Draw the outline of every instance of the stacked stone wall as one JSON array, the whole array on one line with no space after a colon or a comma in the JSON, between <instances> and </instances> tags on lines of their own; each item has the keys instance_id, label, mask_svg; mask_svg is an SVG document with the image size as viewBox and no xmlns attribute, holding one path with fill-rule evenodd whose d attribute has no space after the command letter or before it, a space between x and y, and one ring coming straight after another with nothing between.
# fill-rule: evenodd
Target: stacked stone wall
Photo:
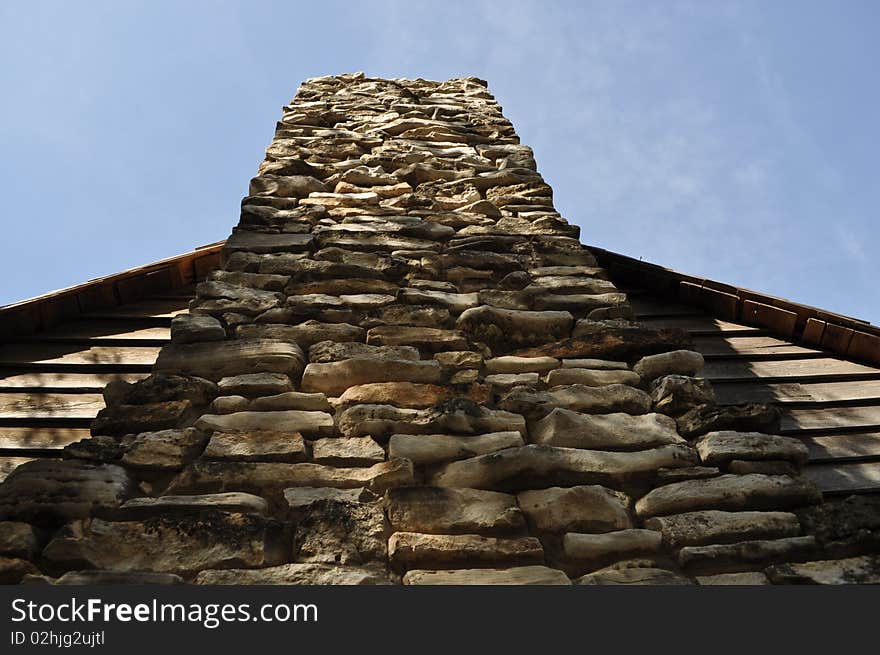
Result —
<instances>
[{"instance_id":1,"label":"stacked stone wall","mask_svg":"<svg viewBox=\"0 0 880 655\"><path fill-rule=\"evenodd\" d=\"M876 545L861 527L823 537L820 493L799 473L808 453L799 440L773 435L779 415L764 405L717 408L710 384L697 377L704 361L681 332L647 329L633 322L628 301L578 240L579 230L555 211L551 190L483 81L471 78L442 81L370 79L358 74L308 80L284 112L224 250L223 266L198 286L189 314L174 318L171 345L163 348L150 378L135 384L113 383L104 391L108 406L93 424L93 437L66 448L65 459L23 465L0 486L7 580L318 584L597 584L791 581L811 574L806 561L836 557L840 571L861 571L873 561L862 556Z\"/></svg>"}]
</instances>

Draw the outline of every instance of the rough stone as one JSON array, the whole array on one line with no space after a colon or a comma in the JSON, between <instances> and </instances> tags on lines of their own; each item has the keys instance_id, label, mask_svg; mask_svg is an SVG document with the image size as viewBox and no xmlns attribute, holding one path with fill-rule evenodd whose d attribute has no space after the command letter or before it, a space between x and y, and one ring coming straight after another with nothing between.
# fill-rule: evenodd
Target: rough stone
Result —
<instances>
[{"instance_id":1,"label":"rough stone","mask_svg":"<svg viewBox=\"0 0 880 655\"><path fill-rule=\"evenodd\" d=\"M787 476L770 476L759 474L737 475L730 474L708 479L691 480L665 485L650 492L639 500L635 506L637 514L644 518L660 515L681 513L705 509L713 509L734 511L745 510L778 510L805 505L815 504L821 501L821 494L813 483L803 478L794 478Z\"/></svg>"},{"instance_id":2,"label":"rough stone","mask_svg":"<svg viewBox=\"0 0 880 655\"><path fill-rule=\"evenodd\" d=\"M445 435L433 435L393 434L389 441L389 456L409 459L415 465L428 465L466 458L524 445L522 435L517 431L508 431L469 436Z\"/></svg>"},{"instance_id":3,"label":"rough stone","mask_svg":"<svg viewBox=\"0 0 880 655\"><path fill-rule=\"evenodd\" d=\"M362 403L367 404L385 404L405 408L428 408L457 396L455 389L432 384L420 384L409 382L376 382L349 387L339 398L339 403L343 406Z\"/></svg>"},{"instance_id":4,"label":"rough stone","mask_svg":"<svg viewBox=\"0 0 880 655\"><path fill-rule=\"evenodd\" d=\"M197 575L194 582L199 585L347 585L385 585L393 583L382 566L344 566L310 563L293 563L278 566L256 569L203 570Z\"/></svg>"},{"instance_id":5,"label":"rough stone","mask_svg":"<svg viewBox=\"0 0 880 655\"><path fill-rule=\"evenodd\" d=\"M703 462L709 465L727 465L733 460L786 460L799 466L805 464L809 454L806 445L800 440L795 438L751 432L720 431L709 433L697 440L695 446Z\"/></svg>"},{"instance_id":6,"label":"rough stone","mask_svg":"<svg viewBox=\"0 0 880 655\"><path fill-rule=\"evenodd\" d=\"M648 414L633 416L623 413L597 414L583 414L560 408L555 408L547 416L534 424L529 432L533 442L561 447L618 450L638 450L666 444L685 443L676 431L674 420L661 414Z\"/></svg>"},{"instance_id":7,"label":"rough stone","mask_svg":"<svg viewBox=\"0 0 880 655\"><path fill-rule=\"evenodd\" d=\"M166 470L176 470L182 468L200 454L206 443L206 436L193 428L173 429L139 434L133 441L121 459L123 464L132 468Z\"/></svg>"},{"instance_id":8,"label":"rough stone","mask_svg":"<svg viewBox=\"0 0 880 655\"><path fill-rule=\"evenodd\" d=\"M455 433L469 435L496 432L516 431L522 434L527 433L524 417L506 411L492 410L464 399L456 399L427 410L402 409L389 405L356 405L342 412L338 421L339 431L346 436L372 436L376 438L383 438L396 433L407 434L430 434Z\"/></svg>"},{"instance_id":9,"label":"rough stone","mask_svg":"<svg viewBox=\"0 0 880 655\"><path fill-rule=\"evenodd\" d=\"M299 347L294 343L262 339L252 340L239 339L235 341L173 345L162 347L153 371L191 375L216 381L226 377L246 373L269 372L283 373L297 379L302 372L305 358Z\"/></svg>"},{"instance_id":10,"label":"rough stone","mask_svg":"<svg viewBox=\"0 0 880 655\"><path fill-rule=\"evenodd\" d=\"M333 417L328 413L318 411L287 410L283 411L247 411L221 415L206 414L199 418L195 425L197 429L205 431L234 432L259 432L268 431L290 433L300 433L305 436L324 436L332 434L334 429Z\"/></svg>"},{"instance_id":11,"label":"rough stone","mask_svg":"<svg viewBox=\"0 0 880 655\"><path fill-rule=\"evenodd\" d=\"M880 584L880 556L873 555L833 560L812 561L799 563L784 563L771 566L767 568L766 573L772 583L777 584L819 584L823 585L868 584L875 585Z\"/></svg>"},{"instance_id":12,"label":"rough stone","mask_svg":"<svg viewBox=\"0 0 880 655\"><path fill-rule=\"evenodd\" d=\"M368 466L385 460L385 450L370 437L351 438L341 437L319 439L312 444L312 458L316 463L337 466ZM392 458L400 456L392 454Z\"/></svg>"},{"instance_id":13,"label":"rough stone","mask_svg":"<svg viewBox=\"0 0 880 655\"><path fill-rule=\"evenodd\" d=\"M574 322L572 315L566 311L522 311L501 309L484 305L464 311L456 322L456 328L473 336L476 340L485 342L493 346L523 346L536 344L551 339L562 339L570 335Z\"/></svg>"},{"instance_id":14,"label":"rough stone","mask_svg":"<svg viewBox=\"0 0 880 655\"><path fill-rule=\"evenodd\" d=\"M515 388L503 396L497 406L501 409L524 415L532 419L542 418L556 408L589 413L624 413L638 415L645 414L650 411L650 397L642 391L626 385L610 385L599 387L590 387L582 385L572 385L565 387L558 387L548 391L533 391L527 388Z\"/></svg>"},{"instance_id":15,"label":"rough stone","mask_svg":"<svg viewBox=\"0 0 880 655\"><path fill-rule=\"evenodd\" d=\"M410 570L403 577L403 585L571 585L570 579L561 571L543 566L526 566L504 569L484 568L434 571L430 570Z\"/></svg>"},{"instance_id":16,"label":"rough stone","mask_svg":"<svg viewBox=\"0 0 880 655\"><path fill-rule=\"evenodd\" d=\"M132 498L124 503L118 510L118 514L128 520L142 520L147 518L174 515L191 515L207 511L218 511L232 513L266 515L268 511L268 504L266 500L253 494L236 492L200 495L146 497Z\"/></svg>"},{"instance_id":17,"label":"rough stone","mask_svg":"<svg viewBox=\"0 0 880 655\"><path fill-rule=\"evenodd\" d=\"M525 357L504 356L485 360L486 372L497 374L524 373L543 373L559 367L560 363L557 359L550 357Z\"/></svg>"},{"instance_id":18,"label":"rough stone","mask_svg":"<svg viewBox=\"0 0 880 655\"><path fill-rule=\"evenodd\" d=\"M412 464L407 460L395 459L368 467L332 467L315 463L213 462L196 461L175 478L169 488L168 493L184 492L189 493L204 492L241 491L260 493L296 486L313 487L332 487L344 489L367 487L379 494L389 488L411 484L413 480Z\"/></svg>"},{"instance_id":19,"label":"rough stone","mask_svg":"<svg viewBox=\"0 0 880 655\"><path fill-rule=\"evenodd\" d=\"M374 561L384 561L387 549L382 503L363 503L337 499L323 499L312 503L299 511L294 532L293 556L297 561L331 564L356 565Z\"/></svg>"},{"instance_id":20,"label":"rough stone","mask_svg":"<svg viewBox=\"0 0 880 655\"><path fill-rule=\"evenodd\" d=\"M395 531L431 534L504 534L521 532L525 527L523 515L517 505L515 496L494 492L469 489L453 489L437 487L415 486L389 489L384 498L389 522Z\"/></svg>"},{"instance_id":21,"label":"rough stone","mask_svg":"<svg viewBox=\"0 0 880 655\"><path fill-rule=\"evenodd\" d=\"M759 539L770 539L797 536L801 530L797 517L793 513L768 511L764 512L754 511L732 512L713 510L705 510L648 519L644 524L646 528L659 531L662 535L665 543L676 549L683 546L716 544Z\"/></svg>"},{"instance_id":22,"label":"rough stone","mask_svg":"<svg viewBox=\"0 0 880 655\"><path fill-rule=\"evenodd\" d=\"M767 585L771 584L764 572L748 571L749 572L726 573L704 576L697 576L697 581L700 585L707 586L752 586Z\"/></svg>"},{"instance_id":23,"label":"rough stone","mask_svg":"<svg viewBox=\"0 0 880 655\"><path fill-rule=\"evenodd\" d=\"M681 445L670 445L648 450L624 453L562 448L540 445L526 445L447 464L434 475L433 484L448 487L464 487L495 490L519 490L540 488L552 485L601 484L619 488L631 478L648 475L659 468L692 465L695 459L693 451Z\"/></svg>"},{"instance_id":24,"label":"rough stone","mask_svg":"<svg viewBox=\"0 0 880 655\"><path fill-rule=\"evenodd\" d=\"M690 579L671 570L649 567L638 567L616 568L612 566L585 575L575 580L575 585L648 585L677 586L695 584Z\"/></svg>"},{"instance_id":25,"label":"rough stone","mask_svg":"<svg viewBox=\"0 0 880 655\"><path fill-rule=\"evenodd\" d=\"M171 338L174 343L183 344L187 343L221 341L226 338L226 332L222 324L217 319L210 316L183 314L172 319L171 326Z\"/></svg>"},{"instance_id":26,"label":"rough stone","mask_svg":"<svg viewBox=\"0 0 880 655\"><path fill-rule=\"evenodd\" d=\"M378 326L370 329L366 337L367 344L392 346L397 345L408 345L413 346L424 352L435 353L446 351L456 351L467 350L469 346L467 337L461 331L429 327L387 326Z\"/></svg>"},{"instance_id":27,"label":"rough stone","mask_svg":"<svg viewBox=\"0 0 880 655\"><path fill-rule=\"evenodd\" d=\"M287 432L263 430L234 432L214 431L203 454L203 458L213 460L236 461L301 462L309 458L302 434L295 432Z\"/></svg>"},{"instance_id":28,"label":"rough stone","mask_svg":"<svg viewBox=\"0 0 880 655\"><path fill-rule=\"evenodd\" d=\"M38 575L39 571L35 565L26 559L15 557L0 556L0 585L8 585L19 584L25 576L32 575Z\"/></svg>"},{"instance_id":29,"label":"rough stone","mask_svg":"<svg viewBox=\"0 0 880 655\"><path fill-rule=\"evenodd\" d=\"M219 567L255 567L279 563L273 542L276 537L274 524L252 514L228 514L215 512L202 514L197 518L174 518L165 516L138 521L109 522L99 519L85 519L68 524L49 543L43 553L45 558L57 565L85 564L89 567L120 572L145 571L184 573Z\"/></svg>"},{"instance_id":30,"label":"rough stone","mask_svg":"<svg viewBox=\"0 0 880 655\"><path fill-rule=\"evenodd\" d=\"M33 526L25 522L0 521L0 555L28 559L34 559L39 552L42 542L42 537L39 531Z\"/></svg>"},{"instance_id":31,"label":"rough stone","mask_svg":"<svg viewBox=\"0 0 880 655\"><path fill-rule=\"evenodd\" d=\"M406 568L421 567L439 567L478 563L482 564L523 565L542 562L544 553L540 542L535 537L503 538L470 534L448 535L434 535L409 532L396 532L390 538L388 544L388 556L393 565Z\"/></svg>"},{"instance_id":32,"label":"rough stone","mask_svg":"<svg viewBox=\"0 0 880 655\"><path fill-rule=\"evenodd\" d=\"M732 431L759 432L771 434L778 432L780 425L780 410L772 405L756 403L751 403L742 405L717 407L709 405L700 405L690 410L678 417L677 422L679 433L684 437L690 439L695 438L712 431Z\"/></svg>"},{"instance_id":33,"label":"rough stone","mask_svg":"<svg viewBox=\"0 0 880 655\"><path fill-rule=\"evenodd\" d=\"M47 517L69 519L85 517L91 514L114 509L130 495L133 484L124 468L110 464L96 464L75 460L36 459L22 464L12 471L0 485L0 519L29 520Z\"/></svg>"},{"instance_id":34,"label":"rough stone","mask_svg":"<svg viewBox=\"0 0 880 655\"><path fill-rule=\"evenodd\" d=\"M519 505L531 525L538 531L555 533L576 532L601 533L627 529L634 527L628 511L629 499L625 494L596 485L565 488L557 487L520 492L517 497Z\"/></svg>"},{"instance_id":35,"label":"rough stone","mask_svg":"<svg viewBox=\"0 0 880 655\"><path fill-rule=\"evenodd\" d=\"M594 370L583 368L562 368L548 372L547 385L553 387L563 385L579 384L587 386L596 387L613 384L620 384L634 386L638 386L640 382L640 376L630 370Z\"/></svg>"},{"instance_id":36,"label":"rough stone","mask_svg":"<svg viewBox=\"0 0 880 655\"><path fill-rule=\"evenodd\" d=\"M673 351L647 356L639 360L633 367L633 371L641 376L644 381L649 382L664 376L671 375L694 376L701 370L704 364L704 358L700 353L688 350L677 350Z\"/></svg>"},{"instance_id":37,"label":"rough stone","mask_svg":"<svg viewBox=\"0 0 880 655\"><path fill-rule=\"evenodd\" d=\"M667 375L654 380L651 387L651 396L655 411L671 416L678 416L700 405L714 405L716 401L715 395L711 384L708 380L678 375Z\"/></svg>"},{"instance_id":38,"label":"rough stone","mask_svg":"<svg viewBox=\"0 0 880 655\"><path fill-rule=\"evenodd\" d=\"M354 386L371 383L399 381L434 384L440 382L442 375L442 367L434 360L415 361L403 359L386 359L354 358L342 361L320 364L312 363L307 366L303 374L302 387L303 391L315 391L337 396Z\"/></svg>"},{"instance_id":39,"label":"rough stone","mask_svg":"<svg viewBox=\"0 0 880 655\"><path fill-rule=\"evenodd\" d=\"M159 402L140 405L114 405L103 408L92 422L91 431L92 435L111 435L120 436L125 434L164 430L174 428L186 420L191 410L191 404L189 400Z\"/></svg>"},{"instance_id":40,"label":"rough stone","mask_svg":"<svg viewBox=\"0 0 880 655\"><path fill-rule=\"evenodd\" d=\"M218 390L224 395L238 395L251 398L293 391L293 385L290 378L286 375L278 373L250 373L222 378L218 384Z\"/></svg>"},{"instance_id":41,"label":"rough stone","mask_svg":"<svg viewBox=\"0 0 880 655\"><path fill-rule=\"evenodd\" d=\"M713 573L746 571L788 561L802 561L810 558L816 554L816 542L813 536L802 536L770 540L758 540L726 544L716 544L701 546L688 546L681 549L678 555L679 563L683 569L693 573Z\"/></svg>"},{"instance_id":42,"label":"rough stone","mask_svg":"<svg viewBox=\"0 0 880 655\"><path fill-rule=\"evenodd\" d=\"M635 556L653 554L660 550L662 539L659 533L651 530L637 529L627 529L618 531L596 534L569 533L564 536L563 547L565 556L585 566L597 567L610 561L623 559Z\"/></svg>"}]
</instances>

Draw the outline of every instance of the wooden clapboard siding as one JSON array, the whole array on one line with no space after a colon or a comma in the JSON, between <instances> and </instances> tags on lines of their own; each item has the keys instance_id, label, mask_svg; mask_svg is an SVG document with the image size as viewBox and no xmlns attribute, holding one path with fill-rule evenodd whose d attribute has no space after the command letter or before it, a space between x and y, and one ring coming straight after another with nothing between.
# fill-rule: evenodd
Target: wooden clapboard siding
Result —
<instances>
[{"instance_id":1,"label":"wooden clapboard siding","mask_svg":"<svg viewBox=\"0 0 880 655\"><path fill-rule=\"evenodd\" d=\"M816 464L806 467L805 475L814 481L827 495L842 495L854 493L876 493L880 486L880 464L875 461L870 462L821 464Z\"/></svg>"},{"instance_id":2,"label":"wooden clapboard siding","mask_svg":"<svg viewBox=\"0 0 880 655\"><path fill-rule=\"evenodd\" d=\"M160 346L115 346L95 345L89 340L79 343L66 344L52 343L41 343L30 341L26 343L13 343L0 347L0 366L5 367L15 366L54 365L145 365L150 366L155 362Z\"/></svg>"},{"instance_id":3,"label":"wooden clapboard siding","mask_svg":"<svg viewBox=\"0 0 880 655\"><path fill-rule=\"evenodd\" d=\"M188 286L130 303L81 314L71 321L54 325L45 331L9 337L0 346L0 476L28 457L56 457L64 447L88 436L90 423L104 405L102 390L112 380L136 381L148 375L162 345L169 342L171 317L186 310L194 288Z\"/></svg>"},{"instance_id":4,"label":"wooden clapboard siding","mask_svg":"<svg viewBox=\"0 0 880 655\"><path fill-rule=\"evenodd\" d=\"M0 370L0 390L42 390L47 391L68 390L99 391L111 381L119 379L129 382L134 382L147 376L149 372L134 373L117 371L113 372L63 372L37 370L23 372L19 369Z\"/></svg>"},{"instance_id":5,"label":"wooden clapboard siding","mask_svg":"<svg viewBox=\"0 0 880 655\"><path fill-rule=\"evenodd\" d=\"M773 403L782 409L781 433L804 440L811 457L804 471L827 494L880 493L880 368L854 361L806 343L796 343L759 327L746 325L712 315L697 307L683 305L679 300L664 301L661 296L646 298L640 294L631 300L637 321L649 328L680 328L690 334L694 349L704 354L707 363L700 375L712 380L719 404L729 405L750 402Z\"/></svg>"}]
</instances>

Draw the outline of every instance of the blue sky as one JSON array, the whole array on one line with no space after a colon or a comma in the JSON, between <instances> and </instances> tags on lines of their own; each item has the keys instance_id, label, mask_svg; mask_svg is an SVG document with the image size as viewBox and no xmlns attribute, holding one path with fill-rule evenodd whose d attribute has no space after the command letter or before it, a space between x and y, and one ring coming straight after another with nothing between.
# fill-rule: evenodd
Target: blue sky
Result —
<instances>
[{"instance_id":1,"label":"blue sky","mask_svg":"<svg viewBox=\"0 0 880 655\"><path fill-rule=\"evenodd\" d=\"M362 70L372 76L445 78L472 75L485 78L525 143L533 146L540 170L554 189L558 210L582 228L582 241L691 273L747 287L880 323L878 208L880 204L880 75L879 3L872 0L773 2L551 2L257 2L53 2L5 0L0 7L0 89L0 186L4 205L0 257L0 305L169 256L227 237L282 107L306 77Z\"/></svg>"}]
</instances>

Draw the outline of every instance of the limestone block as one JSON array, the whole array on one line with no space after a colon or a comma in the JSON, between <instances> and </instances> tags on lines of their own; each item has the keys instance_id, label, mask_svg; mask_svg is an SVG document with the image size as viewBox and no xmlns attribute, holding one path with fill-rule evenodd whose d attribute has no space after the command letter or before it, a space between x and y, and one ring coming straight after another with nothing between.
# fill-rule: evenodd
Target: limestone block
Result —
<instances>
[{"instance_id":1,"label":"limestone block","mask_svg":"<svg viewBox=\"0 0 880 655\"><path fill-rule=\"evenodd\" d=\"M324 499L312 503L298 512L293 541L293 558L298 561L330 564L355 565L385 560L387 549L382 503L364 503L338 499Z\"/></svg>"},{"instance_id":2,"label":"limestone block","mask_svg":"<svg viewBox=\"0 0 880 655\"><path fill-rule=\"evenodd\" d=\"M726 544L716 544L701 546L686 546L679 551L678 558L680 566L688 572L697 573L713 573L747 571L789 561L802 561L810 559L819 553L814 536L802 536L770 540L758 540Z\"/></svg>"},{"instance_id":3,"label":"limestone block","mask_svg":"<svg viewBox=\"0 0 880 655\"><path fill-rule=\"evenodd\" d=\"M335 342L356 342L364 340L366 332L363 328L345 323L325 323L315 320L308 320L297 325L269 324L261 324L243 325L236 328L236 334L238 338L247 340L266 339L292 342L298 344L303 348L308 348L316 343L327 340Z\"/></svg>"},{"instance_id":4,"label":"limestone block","mask_svg":"<svg viewBox=\"0 0 880 655\"><path fill-rule=\"evenodd\" d=\"M607 452L533 445L509 449L447 464L434 475L433 484L446 487L463 487L496 490L543 488L552 485L601 484L616 487L622 487L628 479L649 474L661 467L687 466L694 463L696 456L691 449L677 444L635 452Z\"/></svg>"},{"instance_id":5,"label":"limestone block","mask_svg":"<svg viewBox=\"0 0 880 655\"><path fill-rule=\"evenodd\" d=\"M674 420L661 414L648 414L633 416L623 413L597 414L584 414L556 407L545 417L533 425L530 434L533 442L562 447L619 450L637 450L665 444L686 443L677 433Z\"/></svg>"},{"instance_id":6,"label":"limestone block","mask_svg":"<svg viewBox=\"0 0 880 655\"><path fill-rule=\"evenodd\" d=\"M559 367L560 363L557 359L550 357L527 357L503 356L485 360L486 373L499 374L540 373L547 372Z\"/></svg>"},{"instance_id":7,"label":"limestone block","mask_svg":"<svg viewBox=\"0 0 880 655\"><path fill-rule=\"evenodd\" d=\"M162 347L153 371L197 376L216 381L225 377L248 373L269 372L282 373L297 379L302 372L305 360L303 353L295 343L259 339L251 340L240 339L233 341L173 345Z\"/></svg>"},{"instance_id":8,"label":"limestone block","mask_svg":"<svg viewBox=\"0 0 880 655\"><path fill-rule=\"evenodd\" d=\"M811 561L800 563L791 563L777 564L769 567L766 572L771 582L775 584L820 584L824 585L867 584L875 585L880 584L880 556L874 555L862 556L836 560Z\"/></svg>"},{"instance_id":9,"label":"limestone block","mask_svg":"<svg viewBox=\"0 0 880 655\"><path fill-rule=\"evenodd\" d=\"M660 550L662 543L662 538L659 533L651 530L637 529L628 529L600 534L566 533L563 540L563 549L566 557L583 565L595 567L612 560L618 560L641 555L651 555Z\"/></svg>"},{"instance_id":10,"label":"limestone block","mask_svg":"<svg viewBox=\"0 0 880 655\"><path fill-rule=\"evenodd\" d=\"M572 315L566 311L522 311L501 309L485 305L467 310L460 315L456 323L456 328L470 334L474 339L495 345L506 344L513 347L531 345L557 339L563 339L569 336L574 323Z\"/></svg>"},{"instance_id":11,"label":"limestone block","mask_svg":"<svg viewBox=\"0 0 880 655\"><path fill-rule=\"evenodd\" d=\"M793 478L789 476L771 476L759 474L737 475L729 474L707 479L690 480L669 484L653 490L639 500L635 505L637 514L642 518L707 509L735 511L744 510L778 510L805 505L815 504L821 501L821 494L812 482L803 478Z\"/></svg>"},{"instance_id":12,"label":"limestone block","mask_svg":"<svg viewBox=\"0 0 880 655\"><path fill-rule=\"evenodd\" d=\"M569 367L550 371L547 376L547 385L553 387L563 385L570 385L577 384L594 387L615 384L638 386L640 382L640 376L630 370L594 370L583 368L573 368Z\"/></svg>"},{"instance_id":13,"label":"limestone block","mask_svg":"<svg viewBox=\"0 0 880 655\"><path fill-rule=\"evenodd\" d=\"M68 519L84 517L94 513L111 510L117 507L130 495L133 484L124 468L110 464L93 464L78 460L37 459L23 463L11 472L0 485L0 519L29 520L40 518L53 518Z\"/></svg>"},{"instance_id":14,"label":"limestone block","mask_svg":"<svg viewBox=\"0 0 880 655\"><path fill-rule=\"evenodd\" d=\"M777 407L768 404L754 403L739 405L718 407L710 405L700 405L688 411L677 418L677 423L680 434L686 438L691 439L713 431L735 430L736 431L774 433L779 431L781 413Z\"/></svg>"},{"instance_id":15,"label":"limestone block","mask_svg":"<svg viewBox=\"0 0 880 655\"><path fill-rule=\"evenodd\" d=\"M337 466L368 466L385 460L385 450L370 437L335 437L320 439L312 443L312 458L316 463Z\"/></svg>"},{"instance_id":16,"label":"limestone block","mask_svg":"<svg viewBox=\"0 0 880 655\"><path fill-rule=\"evenodd\" d=\"M805 464L809 454L806 446L801 440L789 437L764 434L756 432L717 431L709 433L697 440L695 446L703 462L710 465L723 465L735 460L786 460L799 466Z\"/></svg>"},{"instance_id":17,"label":"limestone block","mask_svg":"<svg viewBox=\"0 0 880 655\"><path fill-rule=\"evenodd\" d=\"M636 415L645 414L650 411L651 402L649 396L642 391L627 385L613 384L600 387L592 387L581 385L561 386L548 391L535 391L515 388L503 396L498 405L500 409L526 415L532 418L542 418L555 408L588 413L624 413Z\"/></svg>"},{"instance_id":18,"label":"limestone block","mask_svg":"<svg viewBox=\"0 0 880 655\"><path fill-rule=\"evenodd\" d=\"M710 382L704 379L677 375L667 375L654 380L651 387L651 396L655 411L671 416L678 416L700 405L714 405L716 401L714 392Z\"/></svg>"},{"instance_id":19,"label":"limestone block","mask_svg":"<svg viewBox=\"0 0 880 655\"><path fill-rule=\"evenodd\" d=\"M597 485L567 487L555 487L520 492L517 496L519 505L531 525L538 531L555 533L575 532L601 533L632 528L633 524L628 511L629 499L625 494Z\"/></svg>"},{"instance_id":20,"label":"limestone block","mask_svg":"<svg viewBox=\"0 0 880 655\"><path fill-rule=\"evenodd\" d=\"M647 382L652 381L662 376L671 375L694 376L701 370L704 364L703 356L698 352L687 350L675 350L654 355L650 355L642 358L634 365L633 370Z\"/></svg>"},{"instance_id":21,"label":"limestone block","mask_svg":"<svg viewBox=\"0 0 880 655\"><path fill-rule=\"evenodd\" d=\"M507 494L478 490L419 486L394 488L386 492L385 503L389 522L395 531L434 534L500 534L520 532L526 527L523 515L517 505L516 498Z\"/></svg>"},{"instance_id":22,"label":"limestone block","mask_svg":"<svg viewBox=\"0 0 880 655\"><path fill-rule=\"evenodd\" d=\"M182 314L173 318L171 325L171 338L173 342L182 344L187 343L200 342L221 341L226 338L226 332L222 324L214 316Z\"/></svg>"},{"instance_id":23,"label":"limestone block","mask_svg":"<svg viewBox=\"0 0 880 655\"><path fill-rule=\"evenodd\" d=\"M507 431L468 436L419 434L393 434L389 441L389 456L409 459L415 466L439 463L466 458L524 445L521 433L517 431Z\"/></svg>"},{"instance_id":24,"label":"limestone block","mask_svg":"<svg viewBox=\"0 0 880 655\"><path fill-rule=\"evenodd\" d=\"M108 522L100 519L87 519L68 524L47 545L42 555L55 565L85 563L94 568L123 572L130 571L147 571L185 573L220 567L255 567L278 563L280 552L274 552L277 526L254 514L227 514L216 512L202 515L198 519L169 517L139 521Z\"/></svg>"},{"instance_id":25,"label":"limestone block","mask_svg":"<svg viewBox=\"0 0 880 655\"><path fill-rule=\"evenodd\" d=\"M542 566L526 566L503 569L491 568L448 570L435 571L429 570L410 570L403 577L403 585L571 585L571 581L562 571Z\"/></svg>"},{"instance_id":26,"label":"limestone block","mask_svg":"<svg viewBox=\"0 0 880 655\"><path fill-rule=\"evenodd\" d=\"M411 346L379 346L356 342L321 341L309 346L309 363L323 363L336 362L354 358L384 360L407 360L418 361L420 357L419 350Z\"/></svg>"},{"instance_id":27,"label":"limestone block","mask_svg":"<svg viewBox=\"0 0 880 655\"><path fill-rule=\"evenodd\" d=\"M797 536L801 530L800 523L795 515L787 512L759 511L732 512L715 510L705 510L648 519L644 524L646 528L661 532L665 543L675 548L684 546L714 544L761 539L768 539Z\"/></svg>"},{"instance_id":28,"label":"limestone block","mask_svg":"<svg viewBox=\"0 0 880 655\"><path fill-rule=\"evenodd\" d=\"M232 432L216 431L212 434L203 454L203 458L213 460L236 461L299 462L307 459L308 455L303 437L299 432L293 432L262 430Z\"/></svg>"},{"instance_id":29,"label":"limestone block","mask_svg":"<svg viewBox=\"0 0 880 655\"><path fill-rule=\"evenodd\" d=\"M392 534L388 542L388 556L393 565L408 568L431 567L440 567L479 563L483 564L520 565L539 563L543 561L544 552L540 542L535 537L502 538L470 534L448 535L435 535L410 532L397 532Z\"/></svg>"},{"instance_id":30,"label":"limestone block","mask_svg":"<svg viewBox=\"0 0 880 655\"><path fill-rule=\"evenodd\" d=\"M0 555L28 559L32 559L37 556L41 547L42 537L38 529L28 523L9 521L0 521Z\"/></svg>"},{"instance_id":31,"label":"limestone block","mask_svg":"<svg viewBox=\"0 0 880 655\"><path fill-rule=\"evenodd\" d=\"M393 584L383 566L341 566L329 564L305 563L293 563L272 567L253 569L204 570L198 573L194 582L199 585L384 585Z\"/></svg>"},{"instance_id":32,"label":"limestone block","mask_svg":"<svg viewBox=\"0 0 880 655\"><path fill-rule=\"evenodd\" d=\"M201 416L195 424L196 428L205 431L236 432L258 432L269 431L287 433L300 433L306 437L329 436L334 432L334 423L332 415L322 411L285 410L283 411L246 411L220 415L208 414Z\"/></svg>"},{"instance_id":33,"label":"limestone block","mask_svg":"<svg viewBox=\"0 0 880 655\"><path fill-rule=\"evenodd\" d=\"M255 397L278 394L294 390L290 378L286 375L278 373L248 373L235 376L223 377L218 384L218 391L224 395L238 395L252 398Z\"/></svg>"},{"instance_id":34,"label":"limestone block","mask_svg":"<svg viewBox=\"0 0 880 655\"><path fill-rule=\"evenodd\" d=\"M380 494L390 488L414 483L412 464L407 460L395 459L368 467L333 467L314 463L222 462L196 461L175 478L165 493L180 493L244 491L260 494L290 487L331 487L346 489L366 487Z\"/></svg>"},{"instance_id":35,"label":"limestone block","mask_svg":"<svg viewBox=\"0 0 880 655\"><path fill-rule=\"evenodd\" d=\"M575 580L575 585L659 585L668 586L673 585L678 586L694 584L692 580L673 571L665 569L649 567L634 567L618 568L611 566L585 575Z\"/></svg>"},{"instance_id":36,"label":"limestone block","mask_svg":"<svg viewBox=\"0 0 880 655\"><path fill-rule=\"evenodd\" d=\"M266 500L256 495L238 492L181 496L169 495L157 497L144 497L132 498L121 505L117 514L127 520L143 520L147 518L177 515L192 515L208 511L217 511L231 513L266 515L268 511L268 504Z\"/></svg>"},{"instance_id":37,"label":"limestone block","mask_svg":"<svg viewBox=\"0 0 880 655\"><path fill-rule=\"evenodd\" d=\"M381 382L402 381L434 384L440 382L442 375L442 367L434 360L415 361L403 359L389 359L355 358L346 360L320 364L311 362L305 369L302 380L303 391L320 392L337 397L350 387L363 384Z\"/></svg>"},{"instance_id":38,"label":"limestone block","mask_svg":"<svg viewBox=\"0 0 880 655\"><path fill-rule=\"evenodd\" d=\"M421 351L435 353L447 351L456 351L467 350L469 346L467 338L461 331L430 327L383 326L378 326L370 329L366 336L366 343L376 345L409 345L417 348Z\"/></svg>"},{"instance_id":39,"label":"limestone block","mask_svg":"<svg viewBox=\"0 0 880 655\"><path fill-rule=\"evenodd\" d=\"M163 470L174 470L182 468L200 454L206 443L206 436L194 428L186 428L144 433L137 435L122 457L122 464L133 468Z\"/></svg>"},{"instance_id":40,"label":"limestone block","mask_svg":"<svg viewBox=\"0 0 880 655\"><path fill-rule=\"evenodd\" d=\"M346 436L360 436L387 437L394 433L409 434L440 434L444 433L473 434L514 431L526 434L526 423L522 416L501 410L493 410L464 399L456 399L427 410L401 409L390 405L356 405L342 412L338 420L339 431Z\"/></svg>"}]
</instances>

